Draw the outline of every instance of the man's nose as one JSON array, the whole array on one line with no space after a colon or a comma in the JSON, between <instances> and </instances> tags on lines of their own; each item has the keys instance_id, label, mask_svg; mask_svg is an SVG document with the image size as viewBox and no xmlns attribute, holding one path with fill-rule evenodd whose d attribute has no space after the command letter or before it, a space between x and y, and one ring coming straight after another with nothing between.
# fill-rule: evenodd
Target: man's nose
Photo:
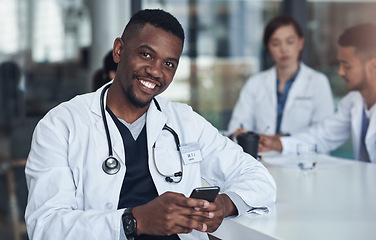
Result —
<instances>
[{"instance_id":1,"label":"man's nose","mask_svg":"<svg viewBox=\"0 0 376 240\"><path fill-rule=\"evenodd\" d=\"M152 61L147 67L146 65L145 71L150 75L155 78L161 78L163 74L162 69L162 64L158 61Z\"/></svg>"},{"instance_id":2,"label":"man's nose","mask_svg":"<svg viewBox=\"0 0 376 240\"><path fill-rule=\"evenodd\" d=\"M340 64L338 68L337 74L340 76L344 76L344 70L342 65Z\"/></svg>"}]
</instances>

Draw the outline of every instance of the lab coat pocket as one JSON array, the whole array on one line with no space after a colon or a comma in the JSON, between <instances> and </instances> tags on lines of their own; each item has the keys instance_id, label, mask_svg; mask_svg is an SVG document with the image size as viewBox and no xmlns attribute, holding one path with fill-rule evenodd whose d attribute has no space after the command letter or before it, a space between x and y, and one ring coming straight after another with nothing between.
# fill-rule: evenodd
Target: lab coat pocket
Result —
<instances>
[{"instance_id":1,"label":"lab coat pocket","mask_svg":"<svg viewBox=\"0 0 376 240\"><path fill-rule=\"evenodd\" d=\"M308 110L312 108L312 98L310 97L300 96L296 96L294 100L294 104L293 104L295 108L299 108L306 109Z\"/></svg>"},{"instance_id":2,"label":"lab coat pocket","mask_svg":"<svg viewBox=\"0 0 376 240\"><path fill-rule=\"evenodd\" d=\"M162 175L171 175L177 172L181 171L182 165L180 154L176 149L155 147L154 152L153 160L157 169Z\"/></svg>"},{"instance_id":3,"label":"lab coat pocket","mask_svg":"<svg viewBox=\"0 0 376 240\"><path fill-rule=\"evenodd\" d=\"M312 117L312 106L313 102L311 97L297 96L299 97L294 98L294 101L292 105L287 109L285 109L283 119L285 129L295 129L294 131L288 130L286 130L290 133L292 133L300 131L304 129L310 125ZM288 124L288 126L285 125Z\"/></svg>"}]
</instances>

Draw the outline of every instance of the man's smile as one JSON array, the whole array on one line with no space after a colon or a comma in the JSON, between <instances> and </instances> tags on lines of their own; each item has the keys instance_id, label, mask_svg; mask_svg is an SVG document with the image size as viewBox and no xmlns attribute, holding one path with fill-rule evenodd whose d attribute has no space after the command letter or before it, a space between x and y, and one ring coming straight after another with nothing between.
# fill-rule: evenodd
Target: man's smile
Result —
<instances>
[{"instance_id":1,"label":"man's smile","mask_svg":"<svg viewBox=\"0 0 376 240\"><path fill-rule=\"evenodd\" d=\"M152 82L139 79L139 82L144 86L149 89L154 89L156 85L156 84Z\"/></svg>"}]
</instances>

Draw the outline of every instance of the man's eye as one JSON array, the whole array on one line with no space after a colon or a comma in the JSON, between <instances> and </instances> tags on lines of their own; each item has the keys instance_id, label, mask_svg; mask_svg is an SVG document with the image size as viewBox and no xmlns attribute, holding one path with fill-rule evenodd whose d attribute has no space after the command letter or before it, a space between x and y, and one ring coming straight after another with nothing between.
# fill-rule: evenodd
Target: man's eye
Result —
<instances>
[{"instance_id":1,"label":"man's eye","mask_svg":"<svg viewBox=\"0 0 376 240\"><path fill-rule=\"evenodd\" d=\"M149 53L143 52L142 51L141 55L147 58L150 58L151 56Z\"/></svg>"},{"instance_id":2,"label":"man's eye","mask_svg":"<svg viewBox=\"0 0 376 240\"><path fill-rule=\"evenodd\" d=\"M166 62L166 65L170 68L174 68L175 65L174 64L170 62Z\"/></svg>"}]
</instances>

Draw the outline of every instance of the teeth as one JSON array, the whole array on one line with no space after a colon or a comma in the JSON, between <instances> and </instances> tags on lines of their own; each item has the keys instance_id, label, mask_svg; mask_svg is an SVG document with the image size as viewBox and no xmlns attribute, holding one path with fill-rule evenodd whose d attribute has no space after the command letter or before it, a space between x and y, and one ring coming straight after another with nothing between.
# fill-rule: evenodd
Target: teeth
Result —
<instances>
[{"instance_id":1,"label":"teeth","mask_svg":"<svg viewBox=\"0 0 376 240\"><path fill-rule=\"evenodd\" d=\"M157 85L153 83L148 81L140 80L139 80L144 86L150 89L155 89L153 88Z\"/></svg>"}]
</instances>

